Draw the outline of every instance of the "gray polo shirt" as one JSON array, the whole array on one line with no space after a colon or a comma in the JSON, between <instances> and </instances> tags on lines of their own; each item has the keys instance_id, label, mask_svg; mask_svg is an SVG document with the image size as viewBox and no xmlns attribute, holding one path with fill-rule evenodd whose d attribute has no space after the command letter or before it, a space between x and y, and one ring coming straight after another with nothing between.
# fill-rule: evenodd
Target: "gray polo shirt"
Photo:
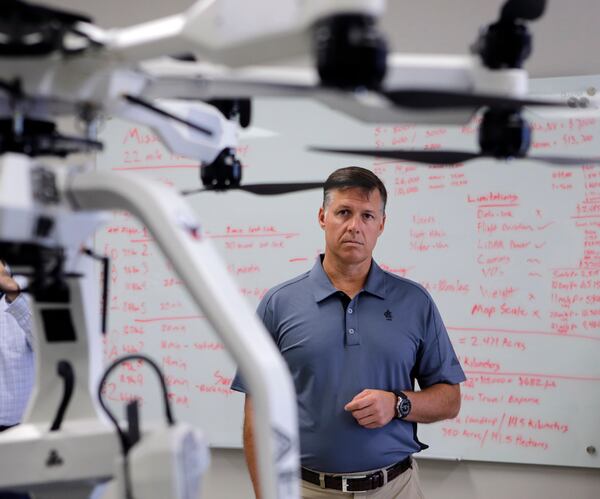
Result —
<instances>
[{"instance_id":1,"label":"gray polo shirt","mask_svg":"<svg viewBox=\"0 0 600 499\"><path fill-rule=\"evenodd\" d=\"M343 407L363 389L379 389L387 391L413 390L415 378L422 389L437 383L458 384L466 379L458 361L439 313L430 295L419 284L383 271L373 260L365 286L346 306L323 269L320 258L310 271L271 289L259 304L258 313L289 366L297 392L302 466L325 472L356 472L388 466L426 447L416 438L416 424L395 419L380 429L364 429ZM245 388L238 372L232 384L232 389L244 392Z\"/></svg>"}]
</instances>

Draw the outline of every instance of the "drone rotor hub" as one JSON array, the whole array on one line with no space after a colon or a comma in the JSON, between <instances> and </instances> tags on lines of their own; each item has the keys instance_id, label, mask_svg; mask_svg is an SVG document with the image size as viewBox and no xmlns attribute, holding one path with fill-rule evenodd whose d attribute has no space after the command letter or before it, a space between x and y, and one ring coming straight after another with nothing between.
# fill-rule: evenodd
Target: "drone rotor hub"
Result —
<instances>
[{"instance_id":1,"label":"drone rotor hub","mask_svg":"<svg viewBox=\"0 0 600 499\"><path fill-rule=\"evenodd\" d=\"M378 31L373 18L369 16L359 15L336 15L320 21L315 26L313 32L313 40L318 72L323 86L345 89L355 89L360 88L379 89L385 75L386 68L387 46L385 39Z\"/></svg>"},{"instance_id":2,"label":"drone rotor hub","mask_svg":"<svg viewBox=\"0 0 600 499\"><path fill-rule=\"evenodd\" d=\"M523 119L518 111L514 110L487 110L484 115L479 130L479 143L482 153L498 158L524 157L528 151L531 141L531 129L527 121Z\"/></svg>"},{"instance_id":3,"label":"drone rotor hub","mask_svg":"<svg viewBox=\"0 0 600 499\"><path fill-rule=\"evenodd\" d=\"M489 26L486 30L483 31L477 43L475 44L474 51L480 55L485 66L491 69L521 68L526 59L530 56L532 49L532 40L531 35L527 27L523 24L513 23L499 22Z\"/></svg>"},{"instance_id":4,"label":"drone rotor hub","mask_svg":"<svg viewBox=\"0 0 600 499\"><path fill-rule=\"evenodd\" d=\"M227 148L222 151L212 163L201 167L201 179L203 184L207 189L214 190L224 190L239 187L242 175L242 166L231 148Z\"/></svg>"}]
</instances>

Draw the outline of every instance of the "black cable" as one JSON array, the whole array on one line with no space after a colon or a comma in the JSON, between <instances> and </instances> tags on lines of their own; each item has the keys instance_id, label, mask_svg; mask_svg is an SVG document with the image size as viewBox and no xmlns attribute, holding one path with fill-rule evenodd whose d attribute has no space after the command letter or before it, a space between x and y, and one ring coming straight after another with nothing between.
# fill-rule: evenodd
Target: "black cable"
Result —
<instances>
[{"instance_id":1,"label":"black cable","mask_svg":"<svg viewBox=\"0 0 600 499\"><path fill-rule=\"evenodd\" d=\"M172 413L165 380L160 367L149 357L142 354L130 354L117 359L107 367L98 385L98 396L99 404L115 427L121 443L123 458L123 470L124 474L126 495L127 499L134 499L131 488L131 481L129 471L128 453L133 444L120 426L112 411L105 404L102 394L102 389L107 379L114 369L124 362L131 360L139 360L146 361L154 369L158 376L160 381L163 395L165 412L165 417L169 426L173 426L175 423Z\"/></svg>"},{"instance_id":2,"label":"black cable","mask_svg":"<svg viewBox=\"0 0 600 499\"><path fill-rule=\"evenodd\" d=\"M62 399L50 429L50 431L58 431L60 428L73 393L75 382L75 377L73 368L70 362L65 360L58 361L57 372L63 379L64 390Z\"/></svg>"},{"instance_id":3,"label":"black cable","mask_svg":"<svg viewBox=\"0 0 600 499\"><path fill-rule=\"evenodd\" d=\"M160 367L150 358L142 354L130 354L117 359L107 367L100 381L98 389L98 398L101 407L117 429L123 445L123 451L125 455L129 451L127 439L114 415L106 405L102 395L102 389L108 377L114 369L124 362L131 360L142 360L147 362L156 372L160 380L163 396L165 411L165 417L169 426L173 426L175 423L172 412L165 380Z\"/></svg>"},{"instance_id":4,"label":"black cable","mask_svg":"<svg viewBox=\"0 0 600 499\"><path fill-rule=\"evenodd\" d=\"M108 311L109 289L109 279L110 261L109 257L96 254L89 248L83 248L82 252L86 255L102 263L103 267L103 288L102 297L103 301L102 310L102 318L101 333L106 336L107 330L107 317Z\"/></svg>"}]
</instances>

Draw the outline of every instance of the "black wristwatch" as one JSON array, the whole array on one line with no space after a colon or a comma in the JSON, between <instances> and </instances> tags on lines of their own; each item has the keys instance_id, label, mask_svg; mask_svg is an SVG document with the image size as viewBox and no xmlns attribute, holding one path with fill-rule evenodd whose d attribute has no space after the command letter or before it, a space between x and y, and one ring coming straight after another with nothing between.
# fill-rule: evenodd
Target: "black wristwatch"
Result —
<instances>
[{"instance_id":1,"label":"black wristwatch","mask_svg":"<svg viewBox=\"0 0 600 499\"><path fill-rule=\"evenodd\" d=\"M397 398L396 405L396 417L399 419L404 419L410 414L412 406L409 398L402 392L395 392Z\"/></svg>"}]
</instances>

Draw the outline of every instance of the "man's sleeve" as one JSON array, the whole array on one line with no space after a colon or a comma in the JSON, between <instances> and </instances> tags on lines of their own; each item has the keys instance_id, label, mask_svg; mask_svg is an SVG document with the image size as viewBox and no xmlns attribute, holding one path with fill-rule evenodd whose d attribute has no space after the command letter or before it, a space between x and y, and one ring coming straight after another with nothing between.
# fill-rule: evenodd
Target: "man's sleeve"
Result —
<instances>
[{"instance_id":1,"label":"man's sleeve","mask_svg":"<svg viewBox=\"0 0 600 499\"><path fill-rule=\"evenodd\" d=\"M258 305L257 314L269 333L273 336L273 318L271 298L272 298L271 293L267 293ZM247 390L242 376L238 367L231 385L231 390L247 393Z\"/></svg>"},{"instance_id":2,"label":"man's sleeve","mask_svg":"<svg viewBox=\"0 0 600 499\"><path fill-rule=\"evenodd\" d=\"M425 322L425 328L423 342L420 349L416 377L422 389L438 383L455 384L463 382L466 378L452 345L449 336L438 311L431 297L429 309Z\"/></svg>"},{"instance_id":3,"label":"man's sleeve","mask_svg":"<svg viewBox=\"0 0 600 499\"><path fill-rule=\"evenodd\" d=\"M6 312L13 316L16 321L25 334L27 342L30 348L33 348L32 319L32 315L28 300L25 295L21 293L14 301L7 305Z\"/></svg>"}]
</instances>

